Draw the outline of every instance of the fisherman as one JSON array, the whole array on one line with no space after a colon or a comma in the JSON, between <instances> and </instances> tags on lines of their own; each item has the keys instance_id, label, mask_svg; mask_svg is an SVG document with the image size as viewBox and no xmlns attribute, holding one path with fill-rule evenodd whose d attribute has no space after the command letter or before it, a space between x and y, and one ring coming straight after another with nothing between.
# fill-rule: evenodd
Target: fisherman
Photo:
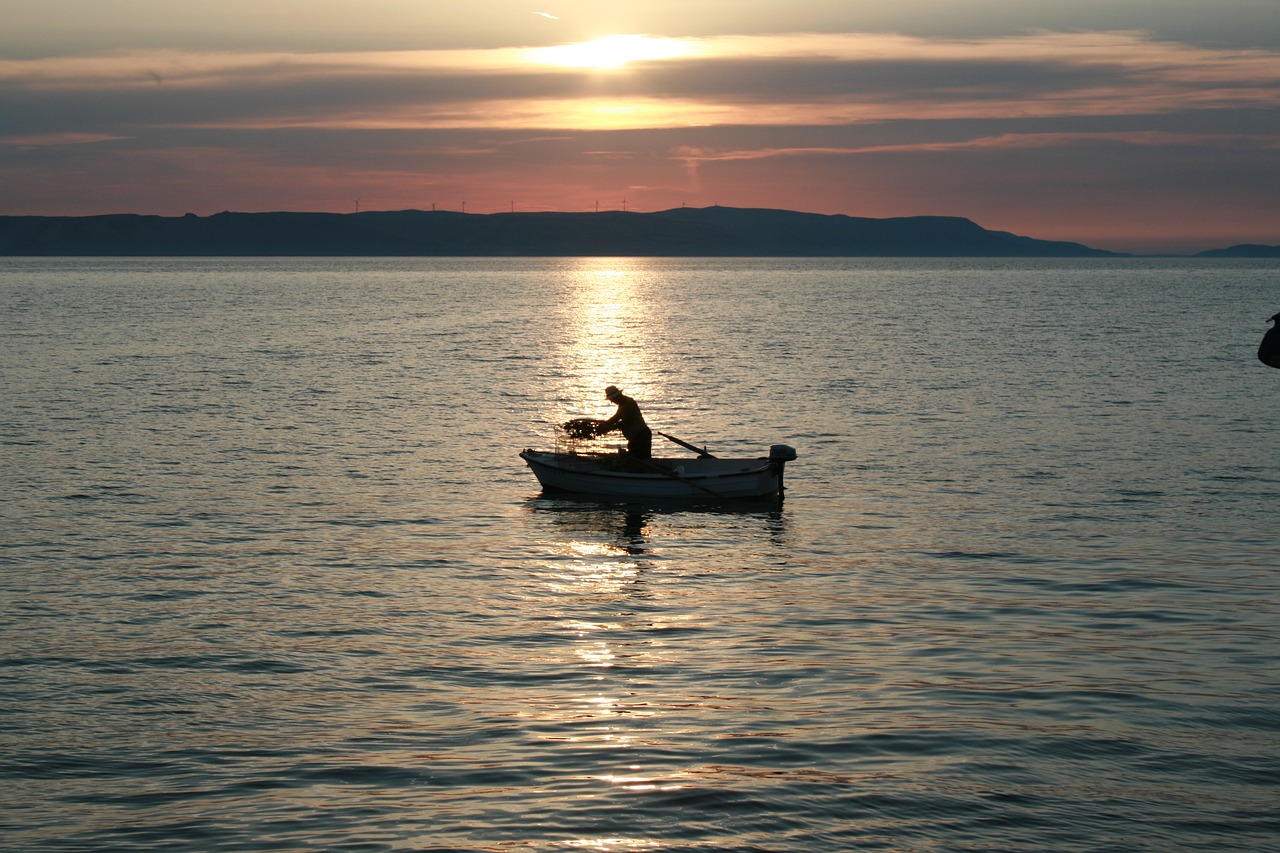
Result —
<instances>
[{"instance_id":1,"label":"fisherman","mask_svg":"<svg viewBox=\"0 0 1280 853\"><path fill-rule=\"evenodd\" d=\"M1269 366L1280 369L1280 312L1269 319L1275 324L1266 332L1262 340L1257 354L1260 361Z\"/></svg>"},{"instance_id":2,"label":"fisherman","mask_svg":"<svg viewBox=\"0 0 1280 853\"><path fill-rule=\"evenodd\" d=\"M638 405L634 399L625 395L615 386L610 385L605 391L605 397L618 406L617 412L613 416L597 425L596 432L601 435L619 429L628 441L627 450L630 455L638 459L647 460L652 457L652 432L645 421Z\"/></svg>"}]
</instances>

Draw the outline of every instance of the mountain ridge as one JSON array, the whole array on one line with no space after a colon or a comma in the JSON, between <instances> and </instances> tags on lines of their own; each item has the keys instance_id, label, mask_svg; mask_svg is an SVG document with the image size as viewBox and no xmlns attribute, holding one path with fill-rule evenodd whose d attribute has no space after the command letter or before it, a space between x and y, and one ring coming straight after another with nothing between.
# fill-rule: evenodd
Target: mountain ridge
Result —
<instances>
[{"instance_id":1,"label":"mountain ridge","mask_svg":"<svg viewBox=\"0 0 1280 853\"><path fill-rule=\"evenodd\" d=\"M0 256L712 256L809 257L1123 257L1127 255L1069 242L1044 240L986 229L963 217L917 216L878 219L761 208L713 207L646 212L612 211L590 213L548 212L469 214L460 212L411 210L350 213L264 212L171 217L140 214L113 214L77 217L0 216Z\"/></svg>"},{"instance_id":2,"label":"mountain ridge","mask_svg":"<svg viewBox=\"0 0 1280 853\"><path fill-rule=\"evenodd\" d=\"M1209 250L1197 253L1194 257L1201 258L1238 258L1242 259L1259 258L1280 258L1280 246L1274 246L1249 243L1234 245L1230 247Z\"/></svg>"}]
</instances>

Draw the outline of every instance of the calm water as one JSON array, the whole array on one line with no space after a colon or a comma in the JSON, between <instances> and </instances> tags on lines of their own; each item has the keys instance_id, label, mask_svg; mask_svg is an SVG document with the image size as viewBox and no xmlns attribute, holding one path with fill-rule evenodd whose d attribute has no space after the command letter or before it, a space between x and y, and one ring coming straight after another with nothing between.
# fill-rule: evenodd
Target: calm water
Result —
<instances>
[{"instance_id":1,"label":"calm water","mask_svg":"<svg viewBox=\"0 0 1280 853\"><path fill-rule=\"evenodd\" d=\"M1180 851L1277 849L1280 793L1280 372L1259 365L1253 351L1280 303L1280 264L1175 261L217 260L0 260L0 840L10 850ZM516 451L551 444L553 423L612 412L601 391L613 382L640 400L652 426L730 456L788 442L799 450L782 510L603 506L542 498Z\"/></svg>"}]
</instances>

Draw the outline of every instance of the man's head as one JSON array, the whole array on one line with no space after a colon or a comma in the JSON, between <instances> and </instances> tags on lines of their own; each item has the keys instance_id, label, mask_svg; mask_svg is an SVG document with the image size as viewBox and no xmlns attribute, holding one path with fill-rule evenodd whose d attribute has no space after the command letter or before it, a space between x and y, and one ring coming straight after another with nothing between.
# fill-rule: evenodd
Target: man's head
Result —
<instances>
[{"instance_id":1,"label":"man's head","mask_svg":"<svg viewBox=\"0 0 1280 853\"><path fill-rule=\"evenodd\" d=\"M611 385L605 389L605 394L606 398L612 401L615 401L622 396L622 392L615 386Z\"/></svg>"}]
</instances>

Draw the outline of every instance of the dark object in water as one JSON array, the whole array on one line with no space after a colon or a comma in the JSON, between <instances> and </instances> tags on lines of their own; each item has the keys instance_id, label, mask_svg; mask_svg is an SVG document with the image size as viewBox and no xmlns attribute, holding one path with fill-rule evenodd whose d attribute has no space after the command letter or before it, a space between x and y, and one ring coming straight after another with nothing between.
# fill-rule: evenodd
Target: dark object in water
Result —
<instances>
[{"instance_id":1,"label":"dark object in water","mask_svg":"<svg viewBox=\"0 0 1280 853\"><path fill-rule=\"evenodd\" d=\"M1280 312L1268 319L1275 324L1265 333L1258 350L1258 357L1261 362L1273 368L1280 368Z\"/></svg>"}]
</instances>

